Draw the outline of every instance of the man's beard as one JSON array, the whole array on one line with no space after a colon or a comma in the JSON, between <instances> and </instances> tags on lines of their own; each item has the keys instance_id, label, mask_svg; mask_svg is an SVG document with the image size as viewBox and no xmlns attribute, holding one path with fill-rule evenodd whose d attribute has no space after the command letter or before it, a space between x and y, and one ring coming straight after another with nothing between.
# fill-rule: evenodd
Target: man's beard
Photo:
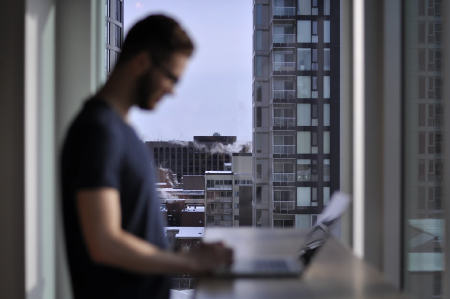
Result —
<instances>
[{"instance_id":1,"label":"man's beard","mask_svg":"<svg viewBox=\"0 0 450 299\"><path fill-rule=\"evenodd\" d=\"M151 94L154 89L150 82L152 82L151 77L151 70L150 70L145 73L138 79L136 93L136 99L137 99L136 103L138 107L145 110L149 110L153 109L153 107L149 107L149 99Z\"/></svg>"}]
</instances>

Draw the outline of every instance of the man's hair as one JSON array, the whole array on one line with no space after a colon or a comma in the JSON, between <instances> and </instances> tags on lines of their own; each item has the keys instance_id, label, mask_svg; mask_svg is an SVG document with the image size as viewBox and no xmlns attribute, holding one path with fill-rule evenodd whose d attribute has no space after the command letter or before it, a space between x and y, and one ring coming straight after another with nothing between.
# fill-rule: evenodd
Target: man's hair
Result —
<instances>
[{"instance_id":1,"label":"man's hair","mask_svg":"<svg viewBox=\"0 0 450 299\"><path fill-rule=\"evenodd\" d=\"M169 17L162 15L151 15L136 23L130 30L127 35L123 44L122 49L116 65L122 64L137 54L143 51L149 52L155 64L157 64L169 59L174 52L180 52L190 57L194 49L193 43L187 34L175 20Z\"/></svg>"}]
</instances>

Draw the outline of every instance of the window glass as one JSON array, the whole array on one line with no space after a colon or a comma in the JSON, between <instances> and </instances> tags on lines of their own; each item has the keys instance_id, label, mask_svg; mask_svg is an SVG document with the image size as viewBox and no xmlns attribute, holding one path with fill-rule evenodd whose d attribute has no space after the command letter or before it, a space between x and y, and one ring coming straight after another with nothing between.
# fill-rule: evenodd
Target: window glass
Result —
<instances>
[{"instance_id":1,"label":"window glass","mask_svg":"<svg viewBox=\"0 0 450 299\"><path fill-rule=\"evenodd\" d=\"M323 134L323 153L325 154L329 154L330 152L330 132L328 131L324 131Z\"/></svg>"},{"instance_id":2,"label":"window glass","mask_svg":"<svg viewBox=\"0 0 450 299\"><path fill-rule=\"evenodd\" d=\"M302 20L298 20L297 23L297 42L300 43L311 43L311 21Z\"/></svg>"},{"instance_id":3,"label":"window glass","mask_svg":"<svg viewBox=\"0 0 450 299\"><path fill-rule=\"evenodd\" d=\"M330 159L324 159L323 162L323 181L325 182L329 182L330 180Z\"/></svg>"},{"instance_id":4,"label":"window glass","mask_svg":"<svg viewBox=\"0 0 450 299\"><path fill-rule=\"evenodd\" d=\"M256 66L255 70L256 76L262 76L262 56L256 56Z\"/></svg>"},{"instance_id":5,"label":"window glass","mask_svg":"<svg viewBox=\"0 0 450 299\"><path fill-rule=\"evenodd\" d=\"M330 15L330 0L324 0L324 15Z\"/></svg>"},{"instance_id":6,"label":"window glass","mask_svg":"<svg viewBox=\"0 0 450 299\"><path fill-rule=\"evenodd\" d=\"M324 43L330 43L330 21L326 20L325 22L324 20Z\"/></svg>"},{"instance_id":7,"label":"window glass","mask_svg":"<svg viewBox=\"0 0 450 299\"><path fill-rule=\"evenodd\" d=\"M260 102L261 100L262 102L262 82L260 81L256 81L256 101Z\"/></svg>"},{"instance_id":8,"label":"window glass","mask_svg":"<svg viewBox=\"0 0 450 299\"><path fill-rule=\"evenodd\" d=\"M309 76L297 76L297 97L300 98L311 98L311 77Z\"/></svg>"},{"instance_id":9,"label":"window glass","mask_svg":"<svg viewBox=\"0 0 450 299\"><path fill-rule=\"evenodd\" d=\"M258 5L260 4L256 5L256 25L262 25L262 5Z\"/></svg>"},{"instance_id":10,"label":"window glass","mask_svg":"<svg viewBox=\"0 0 450 299\"><path fill-rule=\"evenodd\" d=\"M311 206L311 187L297 187L297 206Z\"/></svg>"},{"instance_id":11,"label":"window glass","mask_svg":"<svg viewBox=\"0 0 450 299\"><path fill-rule=\"evenodd\" d=\"M324 99L330 98L330 76L324 76L323 79L323 95Z\"/></svg>"},{"instance_id":12,"label":"window glass","mask_svg":"<svg viewBox=\"0 0 450 299\"><path fill-rule=\"evenodd\" d=\"M256 50L262 50L263 48L262 44L263 44L262 40L263 32L262 30L257 30L256 33Z\"/></svg>"},{"instance_id":13,"label":"window glass","mask_svg":"<svg viewBox=\"0 0 450 299\"><path fill-rule=\"evenodd\" d=\"M311 0L298 0L298 15L311 15Z\"/></svg>"},{"instance_id":14,"label":"window glass","mask_svg":"<svg viewBox=\"0 0 450 299\"><path fill-rule=\"evenodd\" d=\"M296 214L296 228L300 228L307 229L311 228L311 215L307 214Z\"/></svg>"},{"instance_id":15,"label":"window glass","mask_svg":"<svg viewBox=\"0 0 450 299\"><path fill-rule=\"evenodd\" d=\"M330 50L329 48L325 48L324 51L324 69L325 71L329 71L330 69Z\"/></svg>"},{"instance_id":16,"label":"window glass","mask_svg":"<svg viewBox=\"0 0 450 299\"><path fill-rule=\"evenodd\" d=\"M323 125L326 126L330 126L330 104L324 104L324 121Z\"/></svg>"},{"instance_id":17,"label":"window glass","mask_svg":"<svg viewBox=\"0 0 450 299\"><path fill-rule=\"evenodd\" d=\"M311 104L298 104L297 107L297 125L300 126L311 126Z\"/></svg>"},{"instance_id":18,"label":"window glass","mask_svg":"<svg viewBox=\"0 0 450 299\"><path fill-rule=\"evenodd\" d=\"M297 51L297 70L302 71L307 71L311 70L311 49L298 48Z\"/></svg>"},{"instance_id":19,"label":"window glass","mask_svg":"<svg viewBox=\"0 0 450 299\"><path fill-rule=\"evenodd\" d=\"M297 162L297 181L311 181L311 160L309 159L298 159Z\"/></svg>"},{"instance_id":20,"label":"window glass","mask_svg":"<svg viewBox=\"0 0 450 299\"><path fill-rule=\"evenodd\" d=\"M330 187L323 187L323 203L324 205L328 205L330 196Z\"/></svg>"},{"instance_id":21,"label":"window glass","mask_svg":"<svg viewBox=\"0 0 450 299\"><path fill-rule=\"evenodd\" d=\"M299 131L301 132L297 132L297 153L300 154L310 154L311 152L311 132L305 131Z\"/></svg>"}]
</instances>

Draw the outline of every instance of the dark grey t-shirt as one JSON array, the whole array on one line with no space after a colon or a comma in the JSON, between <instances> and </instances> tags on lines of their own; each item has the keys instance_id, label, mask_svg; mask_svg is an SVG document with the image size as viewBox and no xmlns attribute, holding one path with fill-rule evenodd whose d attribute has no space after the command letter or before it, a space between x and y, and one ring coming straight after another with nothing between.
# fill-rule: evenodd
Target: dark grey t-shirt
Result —
<instances>
[{"instance_id":1,"label":"dark grey t-shirt","mask_svg":"<svg viewBox=\"0 0 450 299\"><path fill-rule=\"evenodd\" d=\"M86 102L83 108L70 127L63 148L61 165L64 225L67 251L74 294L76 298L169 298L170 278L160 275L142 275L94 263L89 257L82 235L76 207L75 196L79 190L103 187L111 187L119 190L123 229L161 248L168 248L163 229L164 225L155 188L155 174L151 164L151 157L144 145L139 139L132 128L124 122L114 110L103 99L93 98Z\"/></svg>"}]
</instances>

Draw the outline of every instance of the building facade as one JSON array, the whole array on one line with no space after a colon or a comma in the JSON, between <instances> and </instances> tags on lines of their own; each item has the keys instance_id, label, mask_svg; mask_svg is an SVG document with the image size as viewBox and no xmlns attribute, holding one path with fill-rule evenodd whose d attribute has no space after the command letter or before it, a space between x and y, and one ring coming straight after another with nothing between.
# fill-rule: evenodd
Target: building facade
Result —
<instances>
[{"instance_id":1,"label":"building facade","mask_svg":"<svg viewBox=\"0 0 450 299\"><path fill-rule=\"evenodd\" d=\"M111 71L112 71L121 51L122 46L124 37L124 9L123 0L105 0L105 13L106 17L105 32L106 43L105 48L105 55L106 77L108 78Z\"/></svg>"},{"instance_id":2,"label":"building facade","mask_svg":"<svg viewBox=\"0 0 450 299\"><path fill-rule=\"evenodd\" d=\"M443 188L444 171L443 167L445 158L443 145L444 127L444 81L443 77L444 63L444 39L442 34L444 21L442 16L444 1L436 0L415 0L408 2L405 6L404 19L405 34L404 45L404 70L405 82L404 97L405 159L404 157L405 173L404 188L406 208L406 219L405 240L410 243L405 252L408 256L405 274L405 288L419 298L442 298L443 280L444 241L443 237L445 224Z\"/></svg>"},{"instance_id":3,"label":"building facade","mask_svg":"<svg viewBox=\"0 0 450 299\"><path fill-rule=\"evenodd\" d=\"M148 149L154 158L155 167L159 167L171 169L180 183L183 176L190 175L204 175L206 171L221 171L225 170L225 163L231 163L231 157L234 149L226 148L236 142L236 136L194 136L194 140L189 142L181 141L150 141L145 143ZM244 145L240 151L247 151Z\"/></svg>"},{"instance_id":4,"label":"building facade","mask_svg":"<svg viewBox=\"0 0 450 299\"><path fill-rule=\"evenodd\" d=\"M253 10L254 21L253 72L253 189L254 207L253 222L254 226L275 227L310 227L314 222L316 217L327 203L332 192L340 187L340 0L255 0Z\"/></svg>"},{"instance_id":5,"label":"building facade","mask_svg":"<svg viewBox=\"0 0 450 299\"><path fill-rule=\"evenodd\" d=\"M205 174L205 227L225 227L252 226L252 187L253 183L252 178L252 153L234 153L232 156L231 171L207 171Z\"/></svg>"}]
</instances>

